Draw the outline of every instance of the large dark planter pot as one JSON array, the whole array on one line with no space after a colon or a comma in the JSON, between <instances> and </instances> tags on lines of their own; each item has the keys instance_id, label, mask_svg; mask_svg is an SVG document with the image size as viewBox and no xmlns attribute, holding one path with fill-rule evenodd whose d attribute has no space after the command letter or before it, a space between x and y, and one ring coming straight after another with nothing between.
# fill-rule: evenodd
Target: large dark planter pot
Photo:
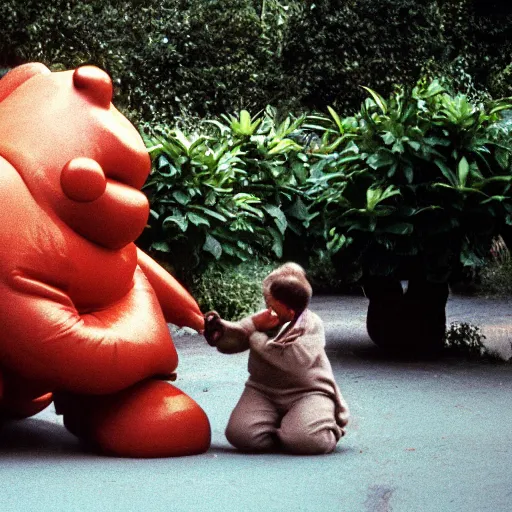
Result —
<instances>
[{"instance_id":1,"label":"large dark planter pot","mask_svg":"<svg viewBox=\"0 0 512 512\"><path fill-rule=\"evenodd\" d=\"M434 356L439 354L443 348L446 328L446 305L449 292L448 283L433 283L421 278L416 277L409 280L407 289L404 293L401 283L398 279L379 277L367 279L363 285L364 292L369 301L367 316L367 328L368 334L374 343L387 351L406 356Z\"/></svg>"}]
</instances>

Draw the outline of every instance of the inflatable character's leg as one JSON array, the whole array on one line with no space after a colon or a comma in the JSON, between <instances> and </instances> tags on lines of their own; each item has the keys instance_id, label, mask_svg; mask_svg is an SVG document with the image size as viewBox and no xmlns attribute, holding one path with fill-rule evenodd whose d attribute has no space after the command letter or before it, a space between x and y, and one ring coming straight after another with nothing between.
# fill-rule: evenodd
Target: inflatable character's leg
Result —
<instances>
[{"instance_id":1,"label":"inflatable character's leg","mask_svg":"<svg viewBox=\"0 0 512 512\"><path fill-rule=\"evenodd\" d=\"M23 419L35 415L47 407L52 403L53 399L52 393L43 388L37 383L20 377L9 372L0 370L0 419Z\"/></svg>"},{"instance_id":2,"label":"inflatable character's leg","mask_svg":"<svg viewBox=\"0 0 512 512\"><path fill-rule=\"evenodd\" d=\"M199 454L204 452L210 447L211 433L209 421L205 413L197 403L179 389L165 381L157 380L147 380L112 395L90 396L67 394L57 394L56 405L57 412L64 415L64 424L69 431L76 435L88 445L106 454L127 457L167 457Z\"/></svg>"}]
</instances>

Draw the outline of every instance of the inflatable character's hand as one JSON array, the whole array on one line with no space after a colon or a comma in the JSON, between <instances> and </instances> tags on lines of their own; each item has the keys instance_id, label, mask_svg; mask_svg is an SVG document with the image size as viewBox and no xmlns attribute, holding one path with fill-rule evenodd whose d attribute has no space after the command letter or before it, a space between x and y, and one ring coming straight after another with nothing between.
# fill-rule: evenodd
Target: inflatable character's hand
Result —
<instances>
[{"instance_id":1,"label":"inflatable character's hand","mask_svg":"<svg viewBox=\"0 0 512 512\"><path fill-rule=\"evenodd\" d=\"M196 301L182 285L170 274L148 255L141 250L137 248L138 265L143 271L145 275L155 292L158 299L166 321L174 324L180 327L186 326L196 330L197 332L202 333L204 329L204 319L202 314Z\"/></svg>"}]
</instances>

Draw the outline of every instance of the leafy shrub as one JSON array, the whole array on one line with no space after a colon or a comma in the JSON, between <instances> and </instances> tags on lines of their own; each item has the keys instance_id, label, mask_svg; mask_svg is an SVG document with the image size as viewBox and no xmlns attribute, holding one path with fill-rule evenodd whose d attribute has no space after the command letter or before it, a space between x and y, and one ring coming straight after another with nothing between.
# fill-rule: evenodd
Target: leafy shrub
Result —
<instances>
[{"instance_id":1,"label":"leafy shrub","mask_svg":"<svg viewBox=\"0 0 512 512\"><path fill-rule=\"evenodd\" d=\"M210 263L203 272L194 274L189 279L189 286L192 294L203 312L216 310L223 319L235 321L255 312L264 307L262 292L262 281L276 266L256 259L235 265L220 265L215 262Z\"/></svg>"},{"instance_id":2,"label":"leafy shrub","mask_svg":"<svg viewBox=\"0 0 512 512\"><path fill-rule=\"evenodd\" d=\"M491 249L491 257L488 264L482 270L479 275L479 292L488 295L502 297L512 296L512 258L509 250L501 236L499 236L493 242Z\"/></svg>"},{"instance_id":3,"label":"leafy shrub","mask_svg":"<svg viewBox=\"0 0 512 512\"><path fill-rule=\"evenodd\" d=\"M465 71L472 77L472 81L478 89L488 91L492 97L497 98L511 95L504 88L499 78L503 71L509 66L512 46L509 27L512 14L510 3L499 0L443 0L438 2L441 15L441 21L445 34L444 62L448 63L455 61L464 62Z\"/></svg>"},{"instance_id":4,"label":"leafy shrub","mask_svg":"<svg viewBox=\"0 0 512 512\"><path fill-rule=\"evenodd\" d=\"M489 354L487 349L483 341L487 338L481 332L479 327L471 324L463 322L459 323L453 322L447 330L445 338L445 348L448 353L459 356L474 357L480 357Z\"/></svg>"},{"instance_id":5,"label":"leafy shrub","mask_svg":"<svg viewBox=\"0 0 512 512\"><path fill-rule=\"evenodd\" d=\"M84 63L93 63L107 70L115 82L115 102L134 123L147 122L175 125L188 122L188 117L211 117L244 109L256 111L271 103L285 110L300 112L312 108L323 110L330 104L346 116L359 104L363 95L357 85L366 84L389 95L394 83L415 84L426 61L431 61L450 72L452 62L461 63L477 89L486 89L495 97L510 93L511 16L510 9L480 8L475 0L368 0L339 2L334 0L160 0L106 2L102 0L37 2L33 0L5 0L0 3L2 34L0 42L0 67L10 67L28 61L41 61L54 70L72 68Z\"/></svg>"},{"instance_id":6,"label":"leafy shrub","mask_svg":"<svg viewBox=\"0 0 512 512\"><path fill-rule=\"evenodd\" d=\"M217 132L210 135L186 134L177 129L153 130L143 135L153 159L153 171L145 186L152 208L146 244L150 250L166 253L170 263L179 270L203 265L210 260L244 261L258 254L277 259L282 257L285 232L291 229L300 234L309 221L307 209L301 200L300 186L305 184L307 177L301 158L306 159L299 144L290 138L291 134L299 131L305 117L293 118L289 115L282 122L277 121L275 111L269 107L265 112L253 117L243 109L238 116L224 116L225 124L216 120L206 121Z\"/></svg>"},{"instance_id":7,"label":"leafy shrub","mask_svg":"<svg viewBox=\"0 0 512 512\"><path fill-rule=\"evenodd\" d=\"M289 94L301 98L301 103L312 109L325 110L326 105L332 105L343 115L349 115L363 99L363 93L358 86L366 83L388 94L395 83L412 84L418 79L422 64L431 59L442 60L447 37L445 30L449 25L442 25L438 2L418 2L414 0L367 0L340 2L333 0L307 0L302 3L302 9L292 17L294 30L290 33L285 50L283 64L288 75L295 77Z\"/></svg>"},{"instance_id":8,"label":"leafy shrub","mask_svg":"<svg viewBox=\"0 0 512 512\"><path fill-rule=\"evenodd\" d=\"M263 13L261 1L245 0L172 0L161 0L106 2L102 0L79 1L57 0L46 2L7 0L0 3L0 18L2 22L2 39L0 43L0 66L12 66L29 61L41 61L54 70L72 68L84 63L93 63L107 70L113 78L116 86L116 103L135 122L156 120L161 123L174 123L177 118L187 118L189 114L203 116L243 107L252 108L282 94L279 55L288 27L289 10L274 1L268 0Z\"/></svg>"},{"instance_id":9,"label":"leafy shrub","mask_svg":"<svg viewBox=\"0 0 512 512\"><path fill-rule=\"evenodd\" d=\"M322 213L316 218L323 220L329 249L341 267L350 269L353 274L382 276L391 275L403 279L416 275L424 276L433 281L446 281L455 267L483 265L489 252L493 238L512 222L512 161L511 126L501 112L512 107L512 100L489 101L485 104L473 104L465 94L451 94L435 80L429 83L421 82L412 89L398 87L388 100L368 88L369 96L355 116L342 119L330 108L331 117L314 116L319 130L324 122L326 128L322 138L330 144L311 169L311 193Z\"/></svg>"},{"instance_id":10,"label":"leafy shrub","mask_svg":"<svg viewBox=\"0 0 512 512\"><path fill-rule=\"evenodd\" d=\"M314 294L351 294L358 295L362 294L362 290L360 286L354 283L358 280L359 276L353 276L347 273L345 269L339 271L334 267L330 256L328 252L322 249L318 249L312 251L307 262L303 264L307 272L308 279L312 285Z\"/></svg>"},{"instance_id":11,"label":"leafy shrub","mask_svg":"<svg viewBox=\"0 0 512 512\"><path fill-rule=\"evenodd\" d=\"M481 271L479 275L479 293L485 295L501 297L508 297L512 296L512 260L502 263L492 262Z\"/></svg>"}]
</instances>

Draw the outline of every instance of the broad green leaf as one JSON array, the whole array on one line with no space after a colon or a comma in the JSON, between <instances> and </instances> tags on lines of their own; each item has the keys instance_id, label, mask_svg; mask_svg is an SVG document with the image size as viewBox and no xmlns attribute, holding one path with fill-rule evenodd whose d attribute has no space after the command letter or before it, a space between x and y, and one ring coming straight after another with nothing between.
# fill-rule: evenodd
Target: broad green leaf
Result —
<instances>
[{"instance_id":1,"label":"broad green leaf","mask_svg":"<svg viewBox=\"0 0 512 512\"><path fill-rule=\"evenodd\" d=\"M414 175L413 167L410 165L405 165L403 170L405 178L409 184L413 183Z\"/></svg>"},{"instance_id":2,"label":"broad green leaf","mask_svg":"<svg viewBox=\"0 0 512 512\"><path fill-rule=\"evenodd\" d=\"M511 156L512 152L511 151L507 151L500 148L496 148L495 155L496 160L498 164L501 168L505 170L508 169L509 163L511 160Z\"/></svg>"},{"instance_id":3,"label":"broad green leaf","mask_svg":"<svg viewBox=\"0 0 512 512\"><path fill-rule=\"evenodd\" d=\"M344 132L343 126L339 116L338 115L332 107L328 106L327 107L327 108L329 112L336 124L338 128L339 132L343 134Z\"/></svg>"},{"instance_id":4,"label":"broad green leaf","mask_svg":"<svg viewBox=\"0 0 512 512\"><path fill-rule=\"evenodd\" d=\"M439 145L442 146L449 146L450 144L450 140L448 139L444 139L437 137L426 137L423 139L425 143L431 146Z\"/></svg>"},{"instance_id":5,"label":"broad green leaf","mask_svg":"<svg viewBox=\"0 0 512 512\"><path fill-rule=\"evenodd\" d=\"M480 202L481 205L489 203L493 201L499 202L501 203L509 199L508 197L504 196L492 196Z\"/></svg>"},{"instance_id":6,"label":"broad green leaf","mask_svg":"<svg viewBox=\"0 0 512 512\"><path fill-rule=\"evenodd\" d=\"M176 191L172 193L172 195L177 202L182 205L185 206L190 203L191 199L187 194L181 191Z\"/></svg>"},{"instance_id":7,"label":"broad green leaf","mask_svg":"<svg viewBox=\"0 0 512 512\"><path fill-rule=\"evenodd\" d=\"M288 130L290 126L290 119L288 116L278 127L276 131L276 137L281 138L285 138Z\"/></svg>"},{"instance_id":8,"label":"broad green leaf","mask_svg":"<svg viewBox=\"0 0 512 512\"><path fill-rule=\"evenodd\" d=\"M387 173L387 177L390 178L395 174L398 167L398 164L395 162L389 169Z\"/></svg>"},{"instance_id":9,"label":"broad green leaf","mask_svg":"<svg viewBox=\"0 0 512 512\"><path fill-rule=\"evenodd\" d=\"M458 165L458 177L459 185L463 187L465 187L469 170L469 165L467 159L464 157L462 157Z\"/></svg>"},{"instance_id":10,"label":"broad green leaf","mask_svg":"<svg viewBox=\"0 0 512 512\"><path fill-rule=\"evenodd\" d=\"M337 165L342 166L349 163L357 161L362 159L361 155L355 155L351 156L346 156L335 160L336 164Z\"/></svg>"},{"instance_id":11,"label":"broad green leaf","mask_svg":"<svg viewBox=\"0 0 512 512\"><path fill-rule=\"evenodd\" d=\"M369 88L365 86L360 86L364 89L370 94L375 102L382 112L384 114L386 114L388 110L386 102L382 96L381 96L376 92Z\"/></svg>"},{"instance_id":12,"label":"broad green leaf","mask_svg":"<svg viewBox=\"0 0 512 512\"><path fill-rule=\"evenodd\" d=\"M155 153L163 148L163 145L161 144L155 144L157 145L153 145L147 148L147 152L150 154Z\"/></svg>"},{"instance_id":13,"label":"broad green leaf","mask_svg":"<svg viewBox=\"0 0 512 512\"><path fill-rule=\"evenodd\" d=\"M212 206L216 204L217 200L217 196L214 191L215 190L210 190L207 194L205 198L205 205L210 206Z\"/></svg>"},{"instance_id":14,"label":"broad green leaf","mask_svg":"<svg viewBox=\"0 0 512 512\"><path fill-rule=\"evenodd\" d=\"M335 141L328 145L322 146L318 149L321 153L326 154L332 153L346 140L345 137L338 137Z\"/></svg>"},{"instance_id":15,"label":"broad green leaf","mask_svg":"<svg viewBox=\"0 0 512 512\"><path fill-rule=\"evenodd\" d=\"M369 188L366 193L367 205L367 211L373 211L378 204L383 201L391 197L396 195L400 195L400 191L390 184L386 189L376 188Z\"/></svg>"},{"instance_id":16,"label":"broad green leaf","mask_svg":"<svg viewBox=\"0 0 512 512\"><path fill-rule=\"evenodd\" d=\"M476 183L475 182L475 186L481 187L489 183L498 182L510 183L512 180L512 175L509 175L505 176L495 176L488 178L487 178L483 181Z\"/></svg>"},{"instance_id":17,"label":"broad green leaf","mask_svg":"<svg viewBox=\"0 0 512 512\"><path fill-rule=\"evenodd\" d=\"M307 180L308 176L308 171L303 162L301 161L296 161L291 164L291 166L292 170L299 183L303 183Z\"/></svg>"},{"instance_id":18,"label":"broad green leaf","mask_svg":"<svg viewBox=\"0 0 512 512\"><path fill-rule=\"evenodd\" d=\"M201 206L195 206L194 208L205 214L222 222L227 222L227 218L219 213L211 209L206 208Z\"/></svg>"},{"instance_id":19,"label":"broad green leaf","mask_svg":"<svg viewBox=\"0 0 512 512\"><path fill-rule=\"evenodd\" d=\"M218 261L222 254L222 246L220 242L215 238L211 235L207 233L204 244L202 249L212 254Z\"/></svg>"},{"instance_id":20,"label":"broad green leaf","mask_svg":"<svg viewBox=\"0 0 512 512\"><path fill-rule=\"evenodd\" d=\"M174 130L175 136L176 138L186 151L188 153L191 143L191 142L187 137L181 130L177 129Z\"/></svg>"},{"instance_id":21,"label":"broad green leaf","mask_svg":"<svg viewBox=\"0 0 512 512\"><path fill-rule=\"evenodd\" d=\"M240 209L244 210L253 214L257 217L260 218L264 218L264 214L263 213L260 209L253 207L250 204L243 202L238 205Z\"/></svg>"},{"instance_id":22,"label":"broad green leaf","mask_svg":"<svg viewBox=\"0 0 512 512\"><path fill-rule=\"evenodd\" d=\"M157 160L157 168L160 170L162 168L170 165L170 163L166 156L164 155L160 155Z\"/></svg>"},{"instance_id":23,"label":"broad green leaf","mask_svg":"<svg viewBox=\"0 0 512 512\"><path fill-rule=\"evenodd\" d=\"M212 124L217 127L220 131L221 132L221 136L223 136L228 133L229 133L230 129L229 127L223 124L218 121L214 120L205 120L204 123Z\"/></svg>"},{"instance_id":24,"label":"broad green leaf","mask_svg":"<svg viewBox=\"0 0 512 512\"><path fill-rule=\"evenodd\" d=\"M434 162L448 181L453 187L457 187L458 183L457 181L457 177L453 171L449 168L448 168L444 162L438 159L435 159Z\"/></svg>"},{"instance_id":25,"label":"broad green leaf","mask_svg":"<svg viewBox=\"0 0 512 512\"><path fill-rule=\"evenodd\" d=\"M285 153L293 150L299 152L302 148L302 147L290 139L285 139L278 142L268 153L268 155L272 155L276 154Z\"/></svg>"},{"instance_id":26,"label":"broad green leaf","mask_svg":"<svg viewBox=\"0 0 512 512\"><path fill-rule=\"evenodd\" d=\"M287 224L287 220L285 215L279 207L272 205L264 205L263 208L270 216L274 218L276 225L281 233L284 234L286 230Z\"/></svg>"},{"instance_id":27,"label":"broad green leaf","mask_svg":"<svg viewBox=\"0 0 512 512\"><path fill-rule=\"evenodd\" d=\"M396 139L396 138L390 131L386 131L381 137L386 145L391 145L395 143Z\"/></svg>"},{"instance_id":28,"label":"broad green leaf","mask_svg":"<svg viewBox=\"0 0 512 512\"><path fill-rule=\"evenodd\" d=\"M203 144L208 140L211 140L211 137L204 136L200 136L192 142L189 149L189 153L191 153L196 149Z\"/></svg>"},{"instance_id":29,"label":"broad green leaf","mask_svg":"<svg viewBox=\"0 0 512 512\"><path fill-rule=\"evenodd\" d=\"M437 81L439 80L433 80L429 85L427 89L421 96L426 99L432 98L432 97L437 95L445 91L444 87Z\"/></svg>"},{"instance_id":30,"label":"broad green leaf","mask_svg":"<svg viewBox=\"0 0 512 512\"><path fill-rule=\"evenodd\" d=\"M166 253L170 252L170 247L168 243L164 241L159 241L152 243L151 248L157 251L165 252Z\"/></svg>"},{"instance_id":31,"label":"broad green leaf","mask_svg":"<svg viewBox=\"0 0 512 512\"><path fill-rule=\"evenodd\" d=\"M209 221L205 218L193 212L187 212L186 216L187 216L188 220L197 226L204 225L210 227L210 225Z\"/></svg>"},{"instance_id":32,"label":"broad green leaf","mask_svg":"<svg viewBox=\"0 0 512 512\"><path fill-rule=\"evenodd\" d=\"M243 132L249 134L251 126L251 118L250 113L246 110L242 110L240 113L240 125Z\"/></svg>"},{"instance_id":33,"label":"broad green leaf","mask_svg":"<svg viewBox=\"0 0 512 512\"><path fill-rule=\"evenodd\" d=\"M384 227L380 227L378 231L389 233L401 235L410 235L413 231L413 224L407 223L401 222L403 223L395 223Z\"/></svg>"},{"instance_id":34,"label":"broad green leaf","mask_svg":"<svg viewBox=\"0 0 512 512\"><path fill-rule=\"evenodd\" d=\"M174 214L165 218L161 226L165 229L169 224L176 224L182 232L186 231L188 227L188 220L184 215L179 212L175 212Z\"/></svg>"},{"instance_id":35,"label":"broad green leaf","mask_svg":"<svg viewBox=\"0 0 512 512\"><path fill-rule=\"evenodd\" d=\"M288 215L300 220L306 220L310 218L309 212L307 207L300 197L297 197L295 201L291 207L287 211Z\"/></svg>"},{"instance_id":36,"label":"broad green leaf","mask_svg":"<svg viewBox=\"0 0 512 512\"><path fill-rule=\"evenodd\" d=\"M282 258L283 252L283 237L281 233L277 230L269 226L268 230L270 233L272 237L273 242L272 246L272 250L278 259Z\"/></svg>"},{"instance_id":37,"label":"broad green leaf","mask_svg":"<svg viewBox=\"0 0 512 512\"><path fill-rule=\"evenodd\" d=\"M391 149L392 154L393 153L397 153L401 154L404 153L404 146L402 141L400 140L396 140Z\"/></svg>"},{"instance_id":38,"label":"broad green leaf","mask_svg":"<svg viewBox=\"0 0 512 512\"><path fill-rule=\"evenodd\" d=\"M371 168L376 169L383 167L392 165L396 161L396 157L390 153L382 151L377 151L379 152L374 153L367 158L367 163Z\"/></svg>"},{"instance_id":39,"label":"broad green leaf","mask_svg":"<svg viewBox=\"0 0 512 512\"><path fill-rule=\"evenodd\" d=\"M261 123L262 119L258 119L253 123L251 123L251 118L250 113L246 110L241 110L238 122L235 118L231 124L231 129L240 135L249 136L253 134L260 123Z\"/></svg>"}]
</instances>

